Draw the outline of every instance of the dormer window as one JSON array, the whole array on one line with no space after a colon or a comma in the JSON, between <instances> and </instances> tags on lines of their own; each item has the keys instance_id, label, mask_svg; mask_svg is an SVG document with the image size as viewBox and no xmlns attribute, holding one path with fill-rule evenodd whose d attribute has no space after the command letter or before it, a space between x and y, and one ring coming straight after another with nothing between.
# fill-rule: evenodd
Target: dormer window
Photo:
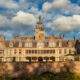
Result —
<instances>
[{"instance_id":1,"label":"dormer window","mask_svg":"<svg viewBox=\"0 0 80 80\"><path fill-rule=\"evenodd\" d=\"M30 42L26 42L25 45L25 47L32 47L32 43Z\"/></svg>"},{"instance_id":2,"label":"dormer window","mask_svg":"<svg viewBox=\"0 0 80 80\"><path fill-rule=\"evenodd\" d=\"M22 47L22 43L20 41L19 43L19 47Z\"/></svg>"},{"instance_id":3,"label":"dormer window","mask_svg":"<svg viewBox=\"0 0 80 80\"><path fill-rule=\"evenodd\" d=\"M69 48L70 47L72 47L72 42L70 40L68 43Z\"/></svg>"},{"instance_id":4,"label":"dormer window","mask_svg":"<svg viewBox=\"0 0 80 80\"><path fill-rule=\"evenodd\" d=\"M59 43L59 47L62 47L62 43L60 41Z\"/></svg>"},{"instance_id":5,"label":"dormer window","mask_svg":"<svg viewBox=\"0 0 80 80\"><path fill-rule=\"evenodd\" d=\"M13 47L13 43L9 43L9 47Z\"/></svg>"},{"instance_id":6,"label":"dormer window","mask_svg":"<svg viewBox=\"0 0 80 80\"><path fill-rule=\"evenodd\" d=\"M37 45L39 47L43 47L44 46L43 42L38 42Z\"/></svg>"},{"instance_id":7,"label":"dormer window","mask_svg":"<svg viewBox=\"0 0 80 80\"><path fill-rule=\"evenodd\" d=\"M56 42L49 42L49 47L56 47Z\"/></svg>"}]
</instances>

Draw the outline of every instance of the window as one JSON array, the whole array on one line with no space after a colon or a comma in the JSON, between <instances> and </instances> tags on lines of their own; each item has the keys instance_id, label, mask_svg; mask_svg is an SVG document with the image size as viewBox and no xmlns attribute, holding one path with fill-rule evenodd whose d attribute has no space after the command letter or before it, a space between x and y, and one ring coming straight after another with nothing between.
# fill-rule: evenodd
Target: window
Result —
<instances>
[{"instance_id":1,"label":"window","mask_svg":"<svg viewBox=\"0 0 80 80\"><path fill-rule=\"evenodd\" d=\"M47 53L49 53L49 50L47 50Z\"/></svg>"},{"instance_id":2,"label":"window","mask_svg":"<svg viewBox=\"0 0 80 80\"><path fill-rule=\"evenodd\" d=\"M37 53L37 50L35 50L35 53Z\"/></svg>"},{"instance_id":3,"label":"window","mask_svg":"<svg viewBox=\"0 0 80 80\"><path fill-rule=\"evenodd\" d=\"M46 52L46 50L44 50L44 55Z\"/></svg>"},{"instance_id":4,"label":"window","mask_svg":"<svg viewBox=\"0 0 80 80\"><path fill-rule=\"evenodd\" d=\"M71 49L69 49L69 54L71 54Z\"/></svg>"},{"instance_id":5,"label":"window","mask_svg":"<svg viewBox=\"0 0 80 80\"><path fill-rule=\"evenodd\" d=\"M31 50L29 50L30 55L31 54Z\"/></svg>"},{"instance_id":6,"label":"window","mask_svg":"<svg viewBox=\"0 0 80 80\"><path fill-rule=\"evenodd\" d=\"M32 43L30 42L26 42L25 45L25 47L32 47Z\"/></svg>"},{"instance_id":7,"label":"window","mask_svg":"<svg viewBox=\"0 0 80 80\"><path fill-rule=\"evenodd\" d=\"M19 47L22 47L22 43L19 43Z\"/></svg>"},{"instance_id":8,"label":"window","mask_svg":"<svg viewBox=\"0 0 80 80\"><path fill-rule=\"evenodd\" d=\"M28 52L30 51L26 50L26 54L30 53Z\"/></svg>"},{"instance_id":9,"label":"window","mask_svg":"<svg viewBox=\"0 0 80 80\"><path fill-rule=\"evenodd\" d=\"M63 57L59 57L59 61L64 61L64 58Z\"/></svg>"},{"instance_id":10,"label":"window","mask_svg":"<svg viewBox=\"0 0 80 80\"><path fill-rule=\"evenodd\" d=\"M9 47L13 47L13 43L11 43L10 42Z\"/></svg>"},{"instance_id":11,"label":"window","mask_svg":"<svg viewBox=\"0 0 80 80\"><path fill-rule=\"evenodd\" d=\"M43 42L39 42L38 41L37 46L39 46L43 47L44 46Z\"/></svg>"},{"instance_id":12,"label":"window","mask_svg":"<svg viewBox=\"0 0 80 80\"><path fill-rule=\"evenodd\" d=\"M51 51L50 49L50 54L53 53L52 49Z\"/></svg>"},{"instance_id":13,"label":"window","mask_svg":"<svg viewBox=\"0 0 80 80\"><path fill-rule=\"evenodd\" d=\"M59 43L59 47L62 47L62 43L60 41Z\"/></svg>"},{"instance_id":14,"label":"window","mask_svg":"<svg viewBox=\"0 0 80 80\"><path fill-rule=\"evenodd\" d=\"M15 48L14 53L15 55L17 52Z\"/></svg>"},{"instance_id":15,"label":"window","mask_svg":"<svg viewBox=\"0 0 80 80\"><path fill-rule=\"evenodd\" d=\"M56 43L54 42L49 42L49 47L56 47Z\"/></svg>"},{"instance_id":16,"label":"window","mask_svg":"<svg viewBox=\"0 0 80 80\"><path fill-rule=\"evenodd\" d=\"M21 61L21 57L19 57L19 61Z\"/></svg>"},{"instance_id":17,"label":"window","mask_svg":"<svg viewBox=\"0 0 80 80\"><path fill-rule=\"evenodd\" d=\"M23 53L22 52L20 48L19 50L19 54Z\"/></svg>"},{"instance_id":18,"label":"window","mask_svg":"<svg viewBox=\"0 0 80 80\"><path fill-rule=\"evenodd\" d=\"M32 50L32 54L34 54L34 50Z\"/></svg>"},{"instance_id":19,"label":"window","mask_svg":"<svg viewBox=\"0 0 80 80\"><path fill-rule=\"evenodd\" d=\"M10 48L10 56L12 54L12 50Z\"/></svg>"},{"instance_id":20,"label":"window","mask_svg":"<svg viewBox=\"0 0 80 80\"><path fill-rule=\"evenodd\" d=\"M52 50L52 53L55 53L55 50Z\"/></svg>"},{"instance_id":21,"label":"window","mask_svg":"<svg viewBox=\"0 0 80 80\"><path fill-rule=\"evenodd\" d=\"M62 52L61 48L60 50L59 48L59 54L63 53Z\"/></svg>"},{"instance_id":22,"label":"window","mask_svg":"<svg viewBox=\"0 0 80 80\"><path fill-rule=\"evenodd\" d=\"M66 48L65 50L64 48L64 54L68 53L67 52Z\"/></svg>"}]
</instances>

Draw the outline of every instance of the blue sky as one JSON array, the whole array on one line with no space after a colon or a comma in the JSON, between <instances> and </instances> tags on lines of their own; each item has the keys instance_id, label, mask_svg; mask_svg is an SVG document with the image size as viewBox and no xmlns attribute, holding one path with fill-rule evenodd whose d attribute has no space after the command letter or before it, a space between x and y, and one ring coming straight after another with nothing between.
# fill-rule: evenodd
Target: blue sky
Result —
<instances>
[{"instance_id":1,"label":"blue sky","mask_svg":"<svg viewBox=\"0 0 80 80\"><path fill-rule=\"evenodd\" d=\"M75 34L77 39L78 39L80 35L80 0L34 0L36 1L32 0L0 0L0 33L5 35L7 39L11 39L17 34L22 34L23 36L27 36L28 33L31 36L35 35L34 34L34 29L36 25L36 21L38 20L38 16L41 15L42 17L43 25L45 26L46 30L46 35L49 36L53 34L57 36L64 33L66 35L66 39L73 39L73 37Z\"/></svg>"}]
</instances>

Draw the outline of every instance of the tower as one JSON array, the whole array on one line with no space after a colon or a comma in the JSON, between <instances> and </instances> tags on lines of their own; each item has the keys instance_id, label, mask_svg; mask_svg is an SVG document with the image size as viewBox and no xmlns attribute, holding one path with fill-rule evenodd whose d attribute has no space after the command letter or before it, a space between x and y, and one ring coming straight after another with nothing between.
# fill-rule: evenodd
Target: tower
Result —
<instances>
[{"instance_id":1,"label":"tower","mask_svg":"<svg viewBox=\"0 0 80 80\"><path fill-rule=\"evenodd\" d=\"M35 30L35 40L40 40L38 39L44 40L45 38L45 30L43 26L42 27L42 23L41 16L39 16L39 21L37 23Z\"/></svg>"}]
</instances>

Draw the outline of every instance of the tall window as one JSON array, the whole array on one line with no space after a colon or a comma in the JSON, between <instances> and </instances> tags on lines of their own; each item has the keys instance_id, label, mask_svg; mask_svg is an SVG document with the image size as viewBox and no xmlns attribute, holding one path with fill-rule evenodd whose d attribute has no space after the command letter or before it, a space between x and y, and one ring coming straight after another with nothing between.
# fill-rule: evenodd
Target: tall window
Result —
<instances>
[{"instance_id":1,"label":"tall window","mask_svg":"<svg viewBox=\"0 0 80 80\"><path fill-rule=\"evenodd\" d=\"M10 48L10 56L12 54L12 50Z\"/></svg>"},{"instance_id":2,"label":"tall window","mask_svg":"<svg viewBox=\"0 0 80 80\"><path fill-rule=\"evenodd\" d=\"M23 53L22 52L20 48L19 50L19 54Z\"/></svg>"},{"instance_id":3,"label":"tall window","mask_svg":"<svg viewBox=\"0 0 80 80\"><path fill-rule=\"evenodd\" d=\"M69 54L71 54L71 49L69 49Z\"/></svg>"},{"instance_id":4,"label":"tall window","mask_svg":"<svg viewBox=\"0 0 80 80\"><path fill-rule=\"evenodd\" d=\"M51 50L53 51L54 54L55 52L55 50Z\"/></svg>"},{"instance_id":5,"label":"tall window","mask_svg":"<svg viewBox=\"0 0 80 80\"><path fill-rule=\"evenodd\" d=\"M19 61L21 61L21 57L19 57Z\"/></svg>"},{"instance_id":6,"label":"tall window","mask_svg":"<svg viewBox=\"0 0 80 80\"><path fill-rule=\"evenodd\" d=\"M62 47L62 43L60 41L59 43L59 47Z\"/></svg>"},{"instance_id":7,"label":"tall window","mask_svg":"<svg viewBox=\"0 0 80 80\"><path fill-rule=\"evenodd\" d=\"M67 52L66 48L65 50L64 48L64 54L68 53Z\"/></svg>"},{"instance_id":8,"label":"tall window","mask_svg":"<svg viewBox=\"0 0 80 80\"><path fill-rule=\"evenodd\" d=\"M14 51L14 54L18 53L17 52L16 48Z\"/></svg>"},{"instance_id":9,"label":"tall window","mask_svg":"<svg viewBox=\"0 0 80 80\"><path fill-rule=\"evenodd\" d=\"M49 42L49 47L56 47L56 42Z\"/></svg>"},{"instance_id":10,"label":"tall window","mask_svg":"<svg viewBox=\"0 0 80 80\"><path fill-rule=\"evenodd\" d=\"M32 43L30 42L26 42L25 45L25 47L32 47Z\"/></svg>"},{"instance_id":11,"label":"tall window","mask_svg":"<svg viewBox=\"0 0 80 80\"><path fill-rule=\"evenodd\" d=\"M19 47L22 47L22 43L19 43Z\"/></svg>"},{"instance_id":12,"label":"tall window","mask_svg":"<svg viewBox=\"0 0 80 80\"><path fill-rule=\"evenodd\" d=\"M63 53L62 52L61 48L60 50L59 48L59 54Z\"/></svg>"}]
</instances>

